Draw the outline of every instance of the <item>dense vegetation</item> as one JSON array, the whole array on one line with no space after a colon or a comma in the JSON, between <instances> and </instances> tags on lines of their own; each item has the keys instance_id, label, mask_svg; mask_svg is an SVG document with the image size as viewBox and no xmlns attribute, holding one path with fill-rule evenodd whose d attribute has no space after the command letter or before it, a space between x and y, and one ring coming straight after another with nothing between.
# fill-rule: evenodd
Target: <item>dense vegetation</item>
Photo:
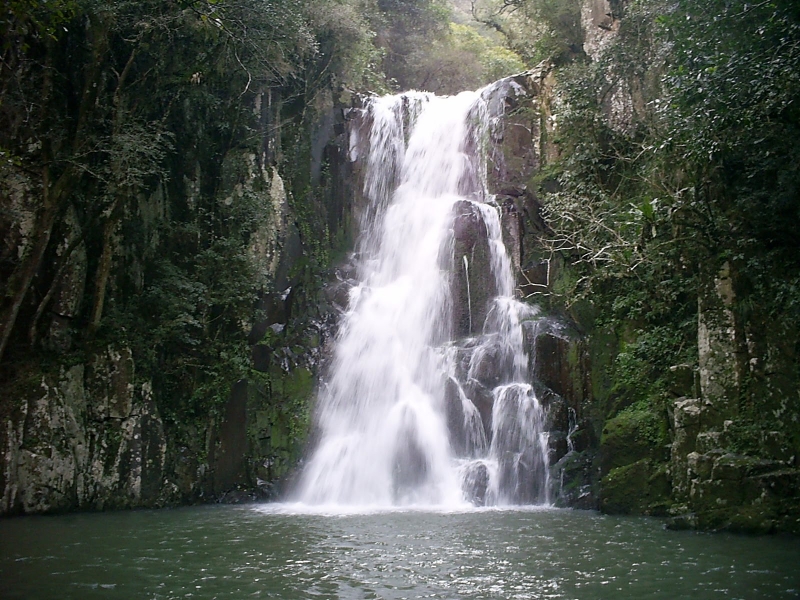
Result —
<instances>
[{"instance_id":1,"label":"dense vegetation","mask_svg":"<svg viewBox=\"0 0 800 600\"><path fill-rule=\"evenodd\" d=\"M593 359L606 370L609 391L596 390L595 415L603 453L611 463L620 456L620 442L629 448L645 440L644 449L634 458L650 460L650 470L635 476L654 479L671 471L673 489L664 488L657 499L632 500L633 480L625 482L623 505L608 509L664 511L663 502L686 501L689 489L679 489L675 447L669 465L673 402L680 397L701 397L717 413L705 427L714 430L714 444L704 449L791 466L800 452L800 432L797 427L798 335L800 328L800 250L795 224L800 216L800 110L800 10L795 2L777 0L757 3L641 0L609 3L606 25L612 41L589 56L574 52L574 38L559 15L573 14L581 8L577 2L563 2L536 26L548 30L548 45L536 48L559 66L552 109L558 124L549 130L555 151L535 182L551 233L543 237L545 246L568 265L556 283L557 301L597 338L612 335L614 352L596 343ZM529 18L550 2L504 2ZM607 490L618 486L607 464L600 464Z\"/></svg>"},{"instance_id":2,"label":"dense vegetation","mask_svg":"<svg viewBox=\"0 0 800 600\"><path fill-rule=\"evenodd\" d=\"M722 314L732 332L736 380L723 391L733 410L726 443L735 452L772 460L775 444L800 456L800 432L786 415L796 414L800 320L800 249L795 225L800 215L800 7L792 0L675 0L611 0L607 4L612 43L589 52L580 0L462 0L451 4L442 0L145 0L12 0L0 8L0 180L2 187L0 270L0 383L6 391L0 415L5 416L14 386L44 369L80 362L108 345L131 347L141 378L153 380L161 414L176 437L202 454L198 423L218 417L234 382L247 378L285 407L291 436L304 425L313 364L322 342L327 305L319 290L334 255L345 247L352 232L344 209L328 202L340 182L324 149L335 129L328 116L355 92L417 88L454 94L546 60L557 81L547 109L556 119L544 123L543 169L531 183L549 227L536 252L563 265L549 298L531 297L573 317L585 331L615 339L609 356L595 356L611 383L598 393L595 419L609 449L620 431L642 438L648 459L663 466L674 397L697 395L703 315ZM720 298L720 281L731 288Z\"/></svg>"},{"instance_id":3,"label":"dense vegetation","mask_svg":"<svg viewBox=\"0 0 800 600\"><path fill-rule=\"evenodd\" d=\"M210 436L222 419L233 384L245 380L255 383L260 430L252 436L271 469L258 475L267 480L283 473L306 425L312 377L328 327L329 306L319 294L333 255L341 255L353 233L342 174L336 171L335 147L329 147L353 92L384 92L401 86L446 91L478 86L524 66L513 53L483 39L466 26L451 24L449 4L438 0L182 0L133 2L126 0L18 0L0 8L0 182L1 186L0 311L0 415L11 422L23 416L28 398L47 372L54 377L71 365L86 365L88 377L97 355L129 348L136 368L130 386L151 385L157 413L166 426L172 463L203 464L214 445ZM120 423L100 421L94 425L118 441ZM27 432L31 453L47 441Z\"/></svg>"},{"instance_id":4,"label":"dense vegetation","mask_svg":"<svg viewBox=\"0 0 800 600\"><path fill-rule=\"evenodd\" d=\"M153 379L167 423L213 414L236 380L252 373L246 335L257 297L287 283L261 273L251 257L256 233L270 214L260 195L266 182L241 172L234 157L251 152L257 163L250 167L272 177L271 166L292 175L286 165L308 154L306 134L317 115L307 116L324 90L333 86L358 85L370 74L364 48L373 53L369 32L353 5L329 2L305 3L241 1L224 2L13 2L4 9L1 105L3 176L11 201L4 204L2 274L4 285L0 348L8 380L18 379L30 356L73 356L72 362L110 343L131 346L140 373ZM291 177L286 184L294 202L314 202L313 194ZM325 224L320 218L303 224L302 233L322 238ZM303 252L312 261L325 261L305 238ZM262 98L273 103L254 119L253 105ZM308 262L306 268L320 270L325 265Z\"/></svg>"}]
</instances>

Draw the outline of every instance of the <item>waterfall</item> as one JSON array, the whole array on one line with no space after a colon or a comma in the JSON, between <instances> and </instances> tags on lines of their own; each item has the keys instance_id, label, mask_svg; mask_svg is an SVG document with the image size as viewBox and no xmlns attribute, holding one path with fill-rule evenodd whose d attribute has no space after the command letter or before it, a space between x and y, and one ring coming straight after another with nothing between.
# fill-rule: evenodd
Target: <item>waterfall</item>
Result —
<instances>
[{"instance_id":1,"label":"waterfall","mask_svg":"<svg viewBox=\"0 0 800 600\"><path fill-rule=\"evenodd\" d=\"M319 393L316 420L320 435L300 475L296 493L298 501L313 504L389 506L400 505L435 505L444 506L547 502L547 435L543 432L544 412L529 381L528 361L523 342L523 322L535 318L536 308L516 301L512 265L503 243L499 211L486 186L486 147L492 121L500 116L490 88L449 97L417 92L371 99L363 110L363 122L369 124L368 153L359 157L357 134L351 137L351 156L364 164L364 194L369 204L363 212L358 250L358 284L351 289L348 308L342 319L330 367Z\"/></svg>"}]
</instances>

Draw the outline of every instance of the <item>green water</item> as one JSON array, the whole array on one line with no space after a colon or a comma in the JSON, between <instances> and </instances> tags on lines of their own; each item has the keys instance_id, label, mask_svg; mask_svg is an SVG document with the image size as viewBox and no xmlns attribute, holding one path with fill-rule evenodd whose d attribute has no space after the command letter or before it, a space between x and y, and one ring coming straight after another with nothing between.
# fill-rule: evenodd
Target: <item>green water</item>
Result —
<instances>
[{"instance_id":1,"label":"green water","mask_svg":"<svg viewBox=\"0 0 800 600\"><path fill-rule=\"evenodd\" d=\"M563 599L800 598L800 539L788 537L748 537L665 531L658 520L601 516L590 512L549 509L444 513L416 511L342 515L296 514L288 507L268 506L218 506L169 510L7 519L0 521L0 598L29 599L308 598Z\"/></svg>"}]
</instances>

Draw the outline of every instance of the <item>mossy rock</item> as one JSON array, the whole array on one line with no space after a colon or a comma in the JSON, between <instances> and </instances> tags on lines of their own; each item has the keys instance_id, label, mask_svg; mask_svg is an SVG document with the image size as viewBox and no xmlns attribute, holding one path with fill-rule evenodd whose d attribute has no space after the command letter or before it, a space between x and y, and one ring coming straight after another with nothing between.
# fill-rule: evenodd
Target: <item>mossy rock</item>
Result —
<instances>
[{"instance_id":1,"label":"mossy rock","mask_svg":"<svg viewBox=\"0 0 800 600\"><path fill-rule=\"evenodd\" d=\"M555 491L555 505L561 507L567 507L591 510L598 508L598 493L597 482L593 476L596 471L594 467L595 456L593 451L588 450L581 452L570 452L551 468L551 481L558 481L559 485Z\"/></svg>"},{"instance_id":2,"label":"mossy rock","mask_svg":"<svg viewBox=\"0 0 800 600\"><path fill-rule=\"evenodd\" d=\"M289 401L304 402L308 402L313 393L314 385L314 381L313 374L307 369L301 368L297 368L288 373L282 380L282 392L284 397Z\"/></svg>"},{"instance_id":3,"label":"mossy rock","mask_svg":"<svg viewBox=\"0 0 800 600\"><path fill-rule=\"evenodd\" d=\"M689 454L690 471L693 475L689 495L689 504L675 511L675 519L667 525L674 528L686 527L708 530L721 530L745 533L761 534L777 532L800 532L800 478L800 470L783 467L780 463L746 455L720 454L721 450L705 455ZM709 461L713 461L713 467L709 467Z\"/></svg>"},{"instance_id":4,"label":"mossy rock","mask_svg":"<svg viewBox=\"0 0 800 600\"><path fill-rule=\"evenodd\" d=\"M666 464L655 463L647 458L634 463L613 469L600 481L600 503L602 512L610 514L623 514L665 516L671 503L670 498L671 487L667 471Z\"/></svg>"},{"instance_id":5,"label":"mossy rock","mask_svg":"<svg viewBox=\"0 0 800 600\"><path fill-rule=\"evenodd\" d=\"M771 507L757 504L740 507L730 515L724 528L729 531L740 533L761 534L775 533L777 529L777 523L774 512Z\"/></svg>"},{"instance_id":6,"label":"mossy rock","mask_svg":"<svg viewBox=\"0 0 800 600\"><path fill-rule=\"evenodd\" d=\"M752 504L754 505L729 507L723 506L695 512L696 517L695 528L702 530L717 531L728 531L736 533L757 534L775 533L778 529L778 520L773 507L767 504Z\"/></svg>"},{"instance_id":7,"label":"mossy rock","mask_svg":"<svg viewBox=\"0 0 800 600\"><path fill-rule=\"evenodd\" d=\"M266 378L258 384L250 383L248 418L249 458L252 481L260 480L269 485L284 477L293 469L300 457L308 430L308 411L314 390L314 377L310 369L298 368L285 372L273 364Z\"/></svg>"},{"instance_id":8,"label":"mossy rock","mask_svg":"<svg viewBox=\"0 0 800 600\"><path fill-rule=\"evenodd\" d=\"M619 341L613 329L609 327L594 329L589 338L588 345L588 352L591 357L591 370L590 374L591 382L591 396L597 403L598 407L606 407L614 384L611 373L614 360L619 350Z\"/></svg>"},{"instance_id":9,"label":"mossy rock","mask_svg":"<svg viewBox=\"0 0 800 600\"><path fill-rule=\"evenodd\" d=\"M622 412L605 423L601 437L600 454L601 474L605 475L613 469L634 463L645 458L660 462L669 461L669 455L666 451L668 438L665 419L649 408L641 409L634 407Z\"/></svg>"}]
</instances>

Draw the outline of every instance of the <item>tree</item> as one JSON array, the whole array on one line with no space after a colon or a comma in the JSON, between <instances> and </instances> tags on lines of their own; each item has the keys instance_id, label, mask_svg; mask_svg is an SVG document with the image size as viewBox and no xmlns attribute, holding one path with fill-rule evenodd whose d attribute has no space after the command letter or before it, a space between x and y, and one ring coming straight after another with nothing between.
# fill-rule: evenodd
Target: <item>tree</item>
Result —
<instances>
[{"instance_id":1,"label":"tree","mask_svg":"<svg viewBox=\"0 0 800 600\"><path fill-rule=\"evenodd\" d=\"M576 0L471 0L472 13L475 20L503 34L510 48L532 65L546 59L562 62L582 52L581 3Z\"/></svg>"},{"instance_id":2,"label":"tree","mask_svg":"<svg viewBox=\"0 0 800 600\"><path fill-rule=\"evenodd\" d=\"M73 249L95 230L100 231L100 252L92 278L92 304L87 315L89 333L98 330L106 307L106 293L121 215L136 208L137 196L164 184L170 174L170 158L180 126L181 103L193 98L206 104L232 108L234 116L263 85L312 92L340 73L356 82L372 65L366 60L358 62L359 53L369 54L371 37L364 23L355 17L355 4L320 0L300 6L288 0L184 0L176 3L79 0L55 0L47 3L20 1L8 3L3 26L3 59L0 69L0 150L7 162L3 165L6 178L17 178L39 193L33 226L18 240L13 215L1 224L9 231L0 269L5 284L0 305L0 360L5 352L23 309L32 344L36 341L38 323ZM50 236L60 227L69 205L80 217L82 230L52 272L44 266L46 257L54 255ZM33 308L23 308L26 297L33 302ZM358 67L345 64L352 58Z\"/></svg>"}]
</instances>

